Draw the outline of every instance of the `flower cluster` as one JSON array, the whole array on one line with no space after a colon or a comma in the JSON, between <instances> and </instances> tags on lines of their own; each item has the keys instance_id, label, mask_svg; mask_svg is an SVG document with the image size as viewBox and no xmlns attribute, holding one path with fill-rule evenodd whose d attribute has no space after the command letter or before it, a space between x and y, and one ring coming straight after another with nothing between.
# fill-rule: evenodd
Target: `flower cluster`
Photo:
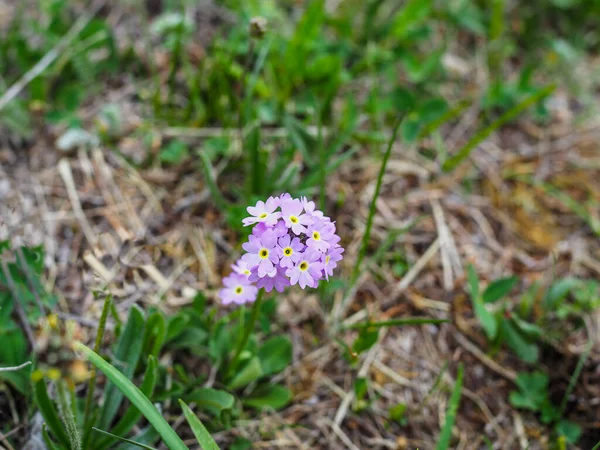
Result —
<instances>
[{"instance_id":1,"label":"flower cluster","mask_svg":"<svg viewBox=\"0 0 600 450\"><path fill-rule=\"evenodd\" d=\"M335 223L315 207L315 203L304 198L296 199L286 193L278 197L271 197L265 202L259 200L255 206L246 208L250 216L242 220L245 226L254 226L248 241L242 246L246 253L232 266L233 272L223 279L224 287L219 294L223 304L241 304L255 301L259 288L269 292L274 288L281 293L287 286L299 284L302 289L307 287L316 288L320 280L329 279L341 258L344 250L339 244L340 238L336 233Z\"/></svg>"}]
</instances>

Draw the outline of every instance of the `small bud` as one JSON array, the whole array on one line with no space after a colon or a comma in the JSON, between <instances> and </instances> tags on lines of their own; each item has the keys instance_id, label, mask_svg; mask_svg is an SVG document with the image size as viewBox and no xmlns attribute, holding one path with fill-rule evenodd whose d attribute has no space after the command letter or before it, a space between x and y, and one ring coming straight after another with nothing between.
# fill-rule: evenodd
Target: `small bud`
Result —
<instances>
[{"instance_id":1,"label":"small bud","mask_svg":"<svg viewBox=\"0 0 600 450\"><path fill-rule=\"evenodd\" d=\"M267 31L267 20L263 17L258 16L254 17L250 20L250 36L254 38L261 39Z\"/></svg>"}]
</instances>

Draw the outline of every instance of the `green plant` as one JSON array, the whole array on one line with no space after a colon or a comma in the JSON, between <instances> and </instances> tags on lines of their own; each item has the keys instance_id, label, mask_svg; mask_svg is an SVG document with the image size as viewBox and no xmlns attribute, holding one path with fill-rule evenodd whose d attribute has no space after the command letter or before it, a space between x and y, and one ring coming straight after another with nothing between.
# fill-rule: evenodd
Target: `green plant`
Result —
<instances>
[{"instance_id":1,"label":"green plant","mask_svg":"<svg viewBox=\"0 0 600 450\"><path fill-rule=\"evenodd\" d=\"M538 343L544 331L537 325L528 321L520 316L518 310L514 310L506 297L519 281L515 276L495 280L481 293L478 278L473 266L469 265L467 272L470 294L474 312L485 333L488 341L494 349L499 349L505 342L524 362L533 363L537 361L539 353Z\"/></svg>"},{"instance_id":2,"label":"green plant","mask_svg":"<svg viewBox=\"0 0 600 450\"><path fill-rule=\"evenodd\" d=\"M537 371L532 373L519 373L515 382L518 389L510 393L510 402L512 406L516 408L529 410L540 415L540 420L545 424L551 425L555 433L559 436L564 436L569 443L575 444L578 440L581 433L581 428L576 424L567 420L563 416L564 408L556 405L550 400L549 393L549 380L547 375L542 372Z\"/></svg>"}]
</instances>

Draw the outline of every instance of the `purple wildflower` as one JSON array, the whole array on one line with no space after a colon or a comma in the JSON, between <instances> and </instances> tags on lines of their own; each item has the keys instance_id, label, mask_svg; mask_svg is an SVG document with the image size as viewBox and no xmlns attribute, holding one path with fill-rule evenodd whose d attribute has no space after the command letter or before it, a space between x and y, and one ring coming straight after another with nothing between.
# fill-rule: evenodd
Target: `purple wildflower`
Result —
<instances>
[{"instance_id":1,"label":"purple wildflower","mask_svg":"<svg viewBox=\"0 0 600 450\"><path fill-rule=\"evenodd\" d=\"M248 277L251 273L246 262L241 259L240 258L237 262L230 267L238 274L244 275Z\"/></svg>"},{"instance_id":2,"label":"purple wildflower","mask_svg":"<svg viewBox=\"0 0 600 450\"><path fill-rule=\"evenodd\" d=\"M307 214L302 214L303 208L301 201L297 199L290 198L281 201L281 213L287 227L291 229L296 235L307 232L306 226L312 223L311 219Z\"/></svg>"},{"instance_id":3,"label":"purple wildflower","mask_svg":"<svg viewBox=\"0 0 600 450\"><path fill-rule=\"evenodd\" d=\"M341 261L343 257L342 256L344 249L339 246L335 246L337 247L330 248L326 254L322 255L321 260L323 264L323 268L327 281L329 278L329 276L333 275L333 271L337 266L337 262Z\"/></svg>"},{"instance_id":4,"label":"purple wildflower","mask_svg":"<svg viewBox=\"0 0 600 450\"><path fill-rule=\"evenodd\" d=\"M277 236L273 230L266 230L259 238L253 235L249 236L249 242L243 244L243 249L249 252L242 256L242 260L247 263L249 269L257 268L258 277L263 277L274 270L275 266L279 261L277 249Z\"/></svg>"},{"instance_id":5,"label":"purple wildflower","mask_svg":"<svg viewBox=\"0 0 600 450\"><path fill-rule=\"evenodd\" d=\"M280 261L280 266L283 268L292 268L295 262L297 262L300 257L301 259L301 252L305 247L301 242L299 238L295 237L293 239L288 235L278 238L278 246Z\"/></svg>"},{"instance_id":6,"label":"purple wildflower","mask_svg":"<svg viewBox=\"0 0 600 450\"><path fill-rule=\"evenodd\" d=\"M252 206L247 207L247 212L254 217L250 217L243 219L243 225L246 226L258 223L264 223L271 226L274 225L281 216L281 212L275 212L280 202L279 198L269 197L266 202L260 201L257 202L256 206L252 207Z\"/></svg>"},{"instance_id":7,"label":"purple wildflower","mask_svg":"<svg viewBox=\"0 0 600 450\"><path fill-rule=\"evenodd\" d=\"M233 303L238 304L250 303L255 301L258 293L258 288L250 281L248 276L236 273L232 273L223 279L224 288L219 291L219 296L223 304L226 305Z\"/></svg>"},{"instance_id":8,"label":"purple wildflower","mask_svg":"<svg viewBox=\"0 0 600 450\"><path fill-rule=\"evenodd\" d=\"M249 278L251 282L256 282L256 286L259 288L264 288L266 292L270 292L274 288L279 292L283 292L286 287L290 286L290 281L285 275L285 269L279 266L273 271L273 272L264 277L260 278L255 270L252 272Z\"/></svg>"},{"instance_id":9,"label":"purple wildflower","mask_svg":"<svg viewBox=\"0 0 600 450\"><path fill-rule=\"evenodd\" d=\"M318 281L322 276L323 265L320 260L321 256L318 252L308 249L302 255L302 257L293 267L286 270L286 274L290 279L291 285L299 284L302 289L303 289L307 286L314 288L318 286Z\"/></svg>"},{"instance_id":10,"label":"purple wildflower","mask_svg":"<svg viewBox=\"0 0 600 450\"><path fill-rule=\"evenodd\" d=\"M322 219L316 221L309 228L307 233L309 237L306 243L307 247L324 253L331 247L332 243L335 239L335 225Z\"/></svg>"}]
</instances>

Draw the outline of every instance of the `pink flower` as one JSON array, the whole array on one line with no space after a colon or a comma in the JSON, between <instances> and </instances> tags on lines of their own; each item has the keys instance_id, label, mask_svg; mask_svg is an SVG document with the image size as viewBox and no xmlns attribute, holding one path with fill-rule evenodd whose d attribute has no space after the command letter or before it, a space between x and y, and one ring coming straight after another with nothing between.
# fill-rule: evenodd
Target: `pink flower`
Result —
<instances>
[{"instance_id":1,"label":"pink flower","mask_svg":"<svg viewBox=\"0 0 600 450\"><path fill-rule=\"evenodd\" d=\"M243 249L249 252L242 256L242 260L246 262L250 270L256 267L259 277L263 277L272 272L279 260L276 244L277 244L277 236L273 230L267 230L259 237L252 235L249 236L249 242L243 244Z\"/></svg>"},{"instance_id":2,"label":"pink flower","mask_svg":"<svg viewBox=\"0 0 600 450\"><path fill-rule=\"evenodd\" d=\"M325 221L321 219L317 219L309 228L307 234L309 237L306 243L307 247L324 253L330 248L336 239L335 234L335 226L333 223Z\"/></svg>"},{"instance_id":3,"label":"pink flower","mask_svg":"<svg viewBox=\"0 0 600 450\"><path fill-rule=\"evenodd\" d=\"M321 256L321 260L323 264L324 273L327 280L329 276L333 275L333 270L337 267L337 263L343 259L342 254L344 251L343 247L337 246L329 249L327 253Z\"/></svg>"},{"instance_id":4,"label":"pink flower","mask_svg":"<svg viewBox=\"0 0 600 450\"><path fill-rule=\"evenodd\" d=\"M264 277L260 278L255 270L250 276L250 281L255 282L258 288L264 288L266 292L270 292L274 288L279 292L283 292L286 287L290 286L290 281L285 275L285 271L286 270L279 266L273 272Z\"/></svg>"},{"instance_id":5,"label":"pink flower","mask_svg":"<svg viewBox=\"0 0 600 450\"><path fill-rule=\"evenodd\" d=\"M324 216L323 212L319 210L315 210L316 206L314 201L308 201L306 197L302 197L301 199L302 205L306 213L311 217L323 218Z\"/></svg>"},{"instance_id":6,"label":"pink flower","mask_svg":"<svg viewBox=\"0 0 600 450\"><path fill-rule=\"evenodd\" d=\"M264 223L271 226L274 225L281 216L281 213L275 211L279 205L279 198L269 197L266 202L258 201L255 207L247 207L247 211L253 217L250 217L243 219L243 225L246 226L258 223Z\"/></svg>"},{"instance_id":7,"label":"pink flower","mask_svg":"<svg viewBox=\"0 0 600 450\"><path fill-rule=\"evenodd\" d=\"M318 281L322 276L323 265L320 260L321 256L318 252L307 249L302 255L302 257L293 267L286 270L286 274L290 279L291 285L299 284L303 290L307 286L314 288L318 287Z\"/></svg>"},{"instance_id":8,"label":"pink flower","mask_svg":"<svg viewBox=\"0 0 600 450\"><path fill-rule=\"evenodd\" d=\"M255 301L259 289L250 282L248 276L236 273L232 273L223 279L224 288L219 291L219 295L221 302L225 305L233 303L238 304L250 303Z\"/></svg>"},{"instance_id":9,"label":"pink flower","mask_svg":"<svg viewBox=\"0 0 600 450\"><path fill-rule=\"evenodd\" d=\"M279 238L278 241L278 248L280 260L280 266L283 268L292 268L295 262L297 262L300 257L301 259L301 253L305 246L301 243L300 239L296 237L292 239L288 234L284 236Z\"/></svg>"},{"instance_id":10,"label":"pink flower","mask_svg":"<svg viewBox=\"0 0 600 450\"><path fill-rule=\"evenodd\" d=\"M246 262L241 259L240 258L237 262L230 267L238 274L245 275L247 278L251 273Z\"/></svg>"},{"instance_id":11,"label":"pink flower","mask_svg":"<svg viewBox=\"0 0 600 450\"><path fill-rule=\"evenodd\" d=\"M281 213L287 227L291 229L296 235L306 232L306 225L309 225L312 221L308 215L302 214L303 208L302 203L297 199L287 199L282 201L281 206Z\"/></svg>"}]
</instances>

